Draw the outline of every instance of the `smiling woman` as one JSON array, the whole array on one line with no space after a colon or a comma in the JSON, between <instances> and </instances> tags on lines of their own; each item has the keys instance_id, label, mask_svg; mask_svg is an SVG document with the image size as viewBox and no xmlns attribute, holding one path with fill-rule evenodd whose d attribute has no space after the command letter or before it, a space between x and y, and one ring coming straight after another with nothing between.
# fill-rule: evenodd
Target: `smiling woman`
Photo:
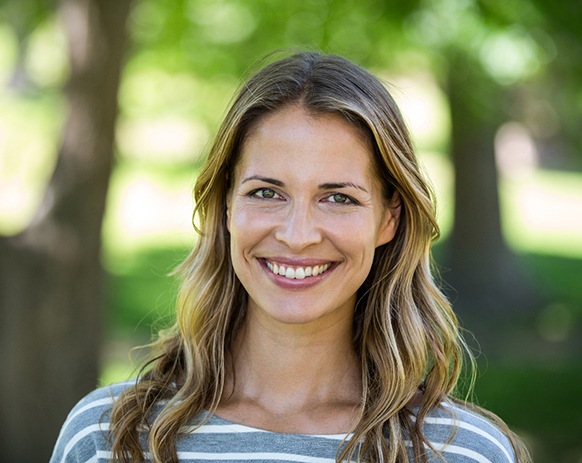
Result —
<instances>
[{"instance_id":1,"label":"smiling woman","mask_svg":"<svg viewBox=\"0 0 582 463\"><path fill-rule=\"evenodd\" d=\"M376 248L388 242L395 236L399 208L389 209L372 166L372 152L362 134L337 115L313 114L299 105L291 105L266 117L248 134L235 169L227 201L227 226L231 240L231 259L236 274L248 294L247 317L255 317L260 313L273 319L302 325L303 329L316 329L321 332L329 325L334 326L341 320L351 326L356 294L370 272Z\"/></svg>"},{"instance_id":2,"label":"smiling woman","mask_svg":"<svg viewBox=\"0 0 582 463\"><path fill-rule=\"evenodd\" d=\"M195 186L199 241L181 268L184 280L178 303L178 322L155 343L152 358L136 381L94 391L74 409L64 425L52 461L262 462L269 461L329 462L338 461L395 462L529 462L528 452L497 416L452 397L461 370L464 346L454 312L433 281L429 264L431 243L439 235L431 191L419 170L409 136L396 105L382 84L366 71L341 57L302 52L267 65L242 87L222 125Z\"/></svg>"}]
</instances>

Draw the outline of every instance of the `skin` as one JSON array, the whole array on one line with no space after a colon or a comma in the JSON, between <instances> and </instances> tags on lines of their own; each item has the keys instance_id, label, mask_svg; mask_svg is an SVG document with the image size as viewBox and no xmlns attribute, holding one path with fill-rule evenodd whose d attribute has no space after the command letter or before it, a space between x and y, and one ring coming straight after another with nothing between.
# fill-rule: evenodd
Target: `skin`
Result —
<instances>
[{"instance_id":1,"label":"skin","mask_svg":"<svg viewBox=\"0 0 582 463\"><path fill-rule=\"evenodd\" d=\"M357 291L369 273L376 247L393 240L398 224L397 196L390 205L382 196L380 185L372 167L371 151L361 134L340 117L333 115L311 115L297 105L274 112L261 121L247 137L234 173L234 182L227 201L227 224L231 237L231 254L235 272L248 293L248 314L232 360L236 380L227 377L227 388L217 411L218 415L229 420L272 431L296 433L341 433L349 430L357 413L361 391L359 363L352 349L352 323ZM274 264L292 269L298 278L293 279L274 273Z\"/></svg>"}]
</instances>

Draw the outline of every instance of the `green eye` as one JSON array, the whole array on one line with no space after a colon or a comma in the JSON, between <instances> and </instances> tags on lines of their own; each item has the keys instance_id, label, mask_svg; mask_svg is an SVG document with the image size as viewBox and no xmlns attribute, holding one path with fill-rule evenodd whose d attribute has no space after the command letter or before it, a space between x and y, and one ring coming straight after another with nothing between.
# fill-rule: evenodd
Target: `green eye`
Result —
<instances>
[{"instance_id":1,"label":"green eye","mask_svg":"<svg viewBox=\"0 0 582 463\"><path fill-rule=\"evenodd\" d=\"M276 197L277 195L275 191L271 189L267 188L263 188L263 189L256 190L254 193L255 196L266 199L272 199Z\"/></svg>"},{"instance_id":2,"label":"green eye","mask_svg":"<svg viewBox=\"0 0 582 463\"><path fill-rule=\"evenodd\" d=\"M350 199L347 195L339 193L335 193L329 197L330 202L342 204L349 203Z\"/></svg>"}]
</instances>

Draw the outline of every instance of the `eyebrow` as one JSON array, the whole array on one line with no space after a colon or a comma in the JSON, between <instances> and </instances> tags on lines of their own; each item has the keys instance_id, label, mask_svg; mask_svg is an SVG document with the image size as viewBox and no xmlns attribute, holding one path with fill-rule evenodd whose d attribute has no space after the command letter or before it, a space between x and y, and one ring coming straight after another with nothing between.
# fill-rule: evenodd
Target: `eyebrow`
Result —
<instances>
[{"instance_id":1,"label":"eyebrow","mask_svg":"<svg viewBox=\"0 0 582 463\"><path fill-rule=\"evenodd\" d=\"M318 185L318 188L322 190L327 190L347 188L349 187L353 188L358 189L368 194L368 190L362 186L352 182L330 182ZM276 186L285 186L284 182L273 178L254 175L246 178L242 181L242 185L243 184L249 181L256 180L262 181Z\"/></svg>"},{"instance_id":2,"label":"eyebrow","mask_svg":"<svg viewBox=\"0 0 582 463\"><path fill-rule=\"evenodd\" d=\"M281 181L276 179L255 175L245 178L241 183L243 184L249 181L256 180L262 181L277 186L284 186L284 182Z\"/></svg>"},{"instance_id":3,"label":"eyebrow","mask_svg":"<svg viewBox=\"0 0 582 463\"><path fill-rule=\"evenodd\" d=\"M332 189L338 189L351 187L352 188L358 189L366 193L369 191L364 188L364 187L359 185L352 182L339 182L335 183L326 183L318 185L319 189L329 190Z\"/></svg>"}]
</instances>

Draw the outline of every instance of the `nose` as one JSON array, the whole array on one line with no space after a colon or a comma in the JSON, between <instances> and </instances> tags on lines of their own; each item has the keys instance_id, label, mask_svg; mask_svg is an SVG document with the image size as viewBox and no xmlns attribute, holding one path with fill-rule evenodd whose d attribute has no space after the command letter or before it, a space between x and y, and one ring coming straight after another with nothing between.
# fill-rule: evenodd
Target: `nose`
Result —
<instances>
[{"instance_id":1,"label":"nose","mask_svg":"<svg viewBox=\"0 0 582 463\"><path fill-rule=\"evenodd\" d=\"M321 242L322 238L321 229L314 212L307 204L300 203L296 203L289 206L287 213L282 219L280 224L275 231L275 238L280 242L284 243L291 251L298 252L306 248L311 245Z\"/></svg>"}]
</instances>

